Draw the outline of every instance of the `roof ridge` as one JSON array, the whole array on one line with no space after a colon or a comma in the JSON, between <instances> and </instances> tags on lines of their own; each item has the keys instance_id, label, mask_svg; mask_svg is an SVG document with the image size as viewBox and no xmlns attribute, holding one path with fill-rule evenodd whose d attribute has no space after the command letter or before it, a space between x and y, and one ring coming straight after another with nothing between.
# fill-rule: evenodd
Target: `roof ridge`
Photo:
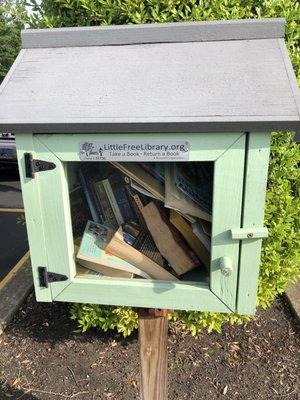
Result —
<instances>
[{"instance_id":1,"label":"roof ridge","mask_svg":"<svg viewBox=\"0 0 300 400\"><path fill-rule=\"evenodd\" d=\"M265 19L251 19L189 22L161 23L132 25L119 25L60 28L40 29L26 29L22 31L22 48L80 47L91 46L120 45L158 43L201 42L212 41L219 41L240 40L263 39L280 38L284 37L285 23L285 18L269 18Z\"/></svg>"}]
</instances>

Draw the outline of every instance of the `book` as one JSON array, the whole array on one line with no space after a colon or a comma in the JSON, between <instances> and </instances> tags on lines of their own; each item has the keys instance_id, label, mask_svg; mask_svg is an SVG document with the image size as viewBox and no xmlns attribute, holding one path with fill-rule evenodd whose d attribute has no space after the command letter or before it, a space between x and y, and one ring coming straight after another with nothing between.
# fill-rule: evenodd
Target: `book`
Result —
<instances>
[{"instance_id":1,"label":"book","mask_svg":"<svg viewBox=\"0 0 300 400\"><path fill-rule=\"evenodd\" d=\"M150 197L151 198L156 199L158 198L143 187L137 183L133 180L129 178L130 180L130 187L134 190L138 192L144 196Z\"/></svg>"},{"instance_id":2,"label":"book","mask_svg":"<svg viewBox=\"0 0 300 400\"><path fill-rule=\"evenodd\" d=\"M100 278L104 276L105 276L105 274L101 272L91 269L87 266L84 266L84 261L82 265L81 265L78 263L76 263L76 276L80 276L89 277L96 278L94 277ZM119 271L120 273L113 277L123 278L127 278L131 279L134 278L134 274L127 273L123 273L123 271Z\"/></svg>"},{"instance_id":3,"label":"book","mask_svg":"<svg viewBox=\"0 0 300 400\"><path fill-rule=\"evenodd\" d=\"M145 272L152 278L163 280L169 280L176 281L177 279L175 276L163 268L163 266L153 260L155 253L157 253L157 249L153 245L150 235L143 231L139 233L137 237L133 234L130 242L127 234L124 239L124 233L122 227L120 227L108 243L105 249L108 252L117 256L141 269ZM156 261L160 258L158 253Z\"/></svg>"},{"instance_id":4,"label":"book","mask_svg":"<svg viewBox=\"0 0 300 400\"><path fill-rule=\"evenodd\" d=\"M88 220L80 245L76 258L76 261L83 266L102 273L106 276L115 277L132 277L132 273L140 277L145 278L150 278L150 276L138 267L116 256L111 255L105 251L106 246L109 241L114 235L114 231L101 224L96 223Z\"/></svg>"},{"instance_id":5,"label":"book","mask_svg":"<svg viewBox=\"0 0 300 400\"><path fill-rule=\"evenodd\" d=\"M147 171L151 175L156 179L164 183L165 179L164 163L162 162L140 162L141 167Z\"/></svg>"},{"instance_id":6,"label":"book","mask_svg":"<svg viewBox=\"0 0 300 400\"><path fill-rule=\"evenodd\" d=\"M102 223L108 227L113 228L118 228L119 225L114 213L113 209L109 200L102 181L99 181L94 183L94 187L95 193L100 204L103 212L103 219Z\"/></svg>"},{"instance_id":7,"label":"book","mask_svg":"<svg viewBox=\"0 0 300 400\"><path fill-rule=\"evenodd\" d=\"M133 273L131 273L127 271L120 270L99 264L95 263L90 262L92 261L77 260L77 262L81 264L80 265L86 269L92 270L96 272L102 274L100 275L109 277L118 278L126 278L130 279L133 277Z\"/></svg>"},{"instance_id":8,"label":"book","mask_svg":"<svg viewBox=\"0 0 300 400\"><path fill-rule=\"evenodd\" d=\"M121 172L116 171L106 179L102 181L103 186L108 198L114 213L116 219L120 227L124 222L131 220L137 221L137 217L134 210L134 209L127 195L126 185L128 185L129 179L127 183L124 176Z\"/></svg>"},{"instance_id":9,"label":"book","mask_svg":"<svg viewBox=\"0 0 300 400\"><path fill-rule=\"evenodd\" d=\"M174 210L170 210L170 221L177 229L182 235L185 239L191 248L206 268L210 268L210 247L211 246L207 247L207 242L204 244L200 237L194 233L192 226L180 215Z\"/></svg>"},{"instance_id":10,"label":"book","mask_svg":"<svg viewBox=\"0 0 300 400\"><path fill-rule=\"evenodd\" d=\"M73 237L82 236L86 225L87 220L91 220L91 214L83 191L81 186L78 186L69 192L71 216L72 226Z\"/></svg>"},{"instance_id":11,"label":"book","mask_svg":"<svg viewBox=\"0 0 300 400\"><path fill-rule=\"evenodd\" d=\"M199 265L199 261L193 252L185 242L181 235L169 221L169 217L166 210L158 204L151 202L144 207L143 206L142 212L148 228L157 247L162 256L167 260L179 276L194 268Z\"/></svg>"},{"instance_id":12,"label":"book","mask_svg":"<svg viewBox=\"0 0 300 400\"><path fill-rule=\"evenodd\" d=\"M131 162L111 162L115 167L121 171L126 175L131 178L137 183L144 188L149 192L157 199L163 201L165 197L165 192L164 185L160 180L156 179L139 165L139 163Z\"/></svg>"},{"instance_id":13,"label":"book","mask_svg":"<svg viewBox=\"0 0 300 400\"><path fill-rule=\"evenodd\" d=\"M102 208L95 191L94 183L102 180L108 177L112 172L115 168L109 163L87 163L89 164L84 164L78 168L78 177L84 192L91 214L93 222L103 223L105 219L104 214Z\"/></svg>"},{"instance_id":14,"label":"book","mask_svg":"<svg viewBox=\"0 0 300 400\"><path fill-rule=\"evenodd\" d=\"M130 199L139 223L142 228L147 229L145 221L143 216L141 210L144 206L145 201L144 200L144 196L134 190L131 185L127 185L126 188L128 194L128 198Z\"/></svg>"},{"instance_id":15,"label":"book","mask_svg":"<svg viewBox=\"0 0 300 400\"><path fill-rule=\"evenodd\" d=\"M119 227L120 226L124 223L124 220L115 197L111 188L111 186L108 179L106 179L101 182L103 186L114 214L115 218Z\"/></svg>"},{"instance_id":16,"label":"book","mask_svg":"<svg viewBox=\"0 0 300 400\"><path fill-rule=\"evenodd\" d=\"M192 224L192 230L194 234L195 235L196 235L203 244L207 250L208 251L210 252L211 250L211 240L209 235L205 232L202 222L197 222Z\"/></svg>"},{"instance_id":17,"label":"book","mask_svg":"<svg viewBox=\"0 0 300 400\"><path fill-rule=\"evenodd\" d=\"M175 163L166 163L165 168L165 207L177 210L181 213L197 217L211 222L211 215L206 211L201 209L198 203L196 203L181 190L177 187L176 183L175 170Z\"/></svg>"},{"instance_id":18,"label":"book","mask_svg":"<svg viewBox=\"0 0 300 400\"><path fill-rule=\"evenodd\" d=\"M204 232L207 236L211 237L212 225L210 222L200 219L199 218L198 222L200 223ZM192 221L196 223L197 221L196 221Z\"/></svg>"},{"instance_id":19,"label":"book","mask_svg":"<svg viewBox=\"0 0 300 400\"><path fill-rule=\"evenodd\" d=\"M211 214L212 210L212 194L213 172L213 164L209 162L197 162L189 163L183 162L181 163L174 163L174 171L175 185L189 198L195 203L204 211Z\"/></svg>"},{"instance_id":20,"label":"book","mask_svg":"<svg viewBox=\"0 0 300 400\"><path fill-rule=\"evenodd\" d=\"M99 223L100 221L100 216L99 216L95 200L92 191L89 180L89 174L87 170L83 167L84 168L79 168L78 173L79 180L85 195L90 211L92 218L93 221Z\"/></svg>"},{"instance_id":21,"label":"book","mask_svg":"<svg viewBox=\"0 0 300 400\"><path fill-rule=\"evenodd\" d=\"M84 276L101 277L105 275L100 272L98 272L82 266L82 265L76 263L76 276Z\"/></svg>"}]
</instances>

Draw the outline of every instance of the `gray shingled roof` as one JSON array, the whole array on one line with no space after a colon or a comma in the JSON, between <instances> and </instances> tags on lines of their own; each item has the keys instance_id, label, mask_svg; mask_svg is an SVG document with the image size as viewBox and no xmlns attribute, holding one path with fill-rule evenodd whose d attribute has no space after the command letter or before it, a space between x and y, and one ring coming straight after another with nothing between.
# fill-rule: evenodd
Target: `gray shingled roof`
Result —
<instances>
[{"instance_id":1,"label":"gray shingled roof","mask_svg":"<svg viewBox=\"0 0 300 400\"><path fill-rule=\"evenodd\" d=\"M0 88L0 130L19 132L173 132L299 130L299 91L284 42L284 19L270 19L266 20L248 20L98 27L68 28L40 30L26 30L22 32L23 48Z\"/></svg>"}]
</instances>

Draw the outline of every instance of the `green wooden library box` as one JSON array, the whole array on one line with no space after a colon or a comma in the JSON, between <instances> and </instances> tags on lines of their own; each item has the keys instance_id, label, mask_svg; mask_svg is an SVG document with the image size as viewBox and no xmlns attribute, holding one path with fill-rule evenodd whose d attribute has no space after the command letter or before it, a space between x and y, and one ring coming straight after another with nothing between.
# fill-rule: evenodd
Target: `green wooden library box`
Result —
<instances>
[{"instance_id":1,"label":"green wooden library box","mask_svg":"<svg viewBox=\"0 0 300 400\"><path fill-rule=\"evenodd\" d=\"M254 314L262 238L268 237L263 222L268 166L270 131L299 129L298 88L284 42L284 19L271 19L120 26L26 30L22 32L22 49L0 88L0 130L15 133L36 296L38 301L63 301L159 308L227 312ZM139 171L150 166L175 169L211 166L211 187L210 231L205 233L208 240L209 261L206 267L201 264L175 280L147 279L140 277L118 277L79 273L76 257L74 226L78 221L72 211L72 192L79 187L85 195L87 189L78 177L80 172L92 165L100 172L115 165L134 167ZM180 207L176 211L191 228L195 222L191 215L180 213ZM160 239L162 247L168 240L165 236Z\"/></svg>"}]
</instances>

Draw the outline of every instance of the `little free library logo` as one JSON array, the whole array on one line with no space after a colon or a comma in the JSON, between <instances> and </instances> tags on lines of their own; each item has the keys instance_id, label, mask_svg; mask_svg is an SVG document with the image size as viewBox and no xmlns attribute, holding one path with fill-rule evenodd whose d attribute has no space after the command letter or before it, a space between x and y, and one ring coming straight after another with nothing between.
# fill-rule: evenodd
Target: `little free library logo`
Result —
<instances>
[{"instance_id":1,"label":"little free library logo","mask_svg":"<svg viewBox=\"0 0 300 400\"><path fill-rule=\"evenodd\" d=\"M189 144L186 140L169 141L164 141L86 141L80 143L79 154L80 160L85 161L167 161L189 161Z\"/></svg>"}]
</instances>

